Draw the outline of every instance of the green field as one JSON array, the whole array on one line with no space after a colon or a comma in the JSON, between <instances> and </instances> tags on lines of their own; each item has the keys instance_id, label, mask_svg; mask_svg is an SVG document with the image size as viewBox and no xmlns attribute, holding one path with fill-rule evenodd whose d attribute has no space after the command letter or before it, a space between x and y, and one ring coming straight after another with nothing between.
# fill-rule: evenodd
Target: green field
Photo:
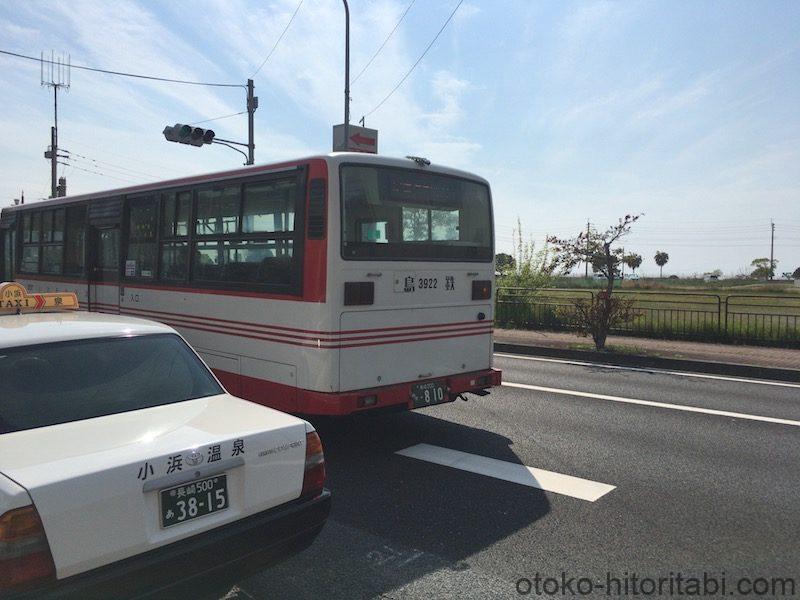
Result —
<instances>
[{"instance_id":1,"label":"green field","mask_svg":"<svg viewBox=\"0 0 800 600\"><path fill-rule=\"evenodd\" d=\"M663 280L626 281L613 292L621 297L635 299L636 317L615 329L616 333L651 337L796 346L800 345L800 288L784 283L767 284L759 283L701 282L688 285L680 279L672 285L663 285ZM602 282L570 279L570 284L580 280L588 285L584 287L536 289L506 288L498 281L496 322L498 326L531 329L565 329L569 327L569 313L576 298L590 299L600 290Z\"/></svg>"}]
</instances>

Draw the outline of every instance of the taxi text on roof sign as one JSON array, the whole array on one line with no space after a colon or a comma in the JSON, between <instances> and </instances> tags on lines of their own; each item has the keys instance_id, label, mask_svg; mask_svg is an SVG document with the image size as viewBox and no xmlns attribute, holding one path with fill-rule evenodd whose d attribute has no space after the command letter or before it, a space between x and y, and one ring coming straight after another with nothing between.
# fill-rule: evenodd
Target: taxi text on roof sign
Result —
<instances>
[{"instance_id":1,"label":"taxi text on roof sign","mask_svg":"<svg viewBox=\"0 0 800 600\"><path fill-rule=\"evenodd\" d=\"M78 300L76 294L69 292L63 292L32 294L28 294L24 286L14 282L0 283L0 313L35 312L58 310L73 310L78 309Z\"/></svg>"}]
</instances>

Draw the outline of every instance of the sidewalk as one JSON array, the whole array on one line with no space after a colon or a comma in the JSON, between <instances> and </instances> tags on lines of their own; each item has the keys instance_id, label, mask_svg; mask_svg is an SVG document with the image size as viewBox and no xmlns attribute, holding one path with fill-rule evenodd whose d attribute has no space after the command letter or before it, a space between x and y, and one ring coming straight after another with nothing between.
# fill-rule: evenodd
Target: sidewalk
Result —
<instances>
[{"instance_id":1,"label":"sidewalk","mask_svg":"<svg viewBox=\"0 0 800 600\"><path fill-rule=\"evenodd\" d=\"M610 352L603 354L606 358L613 356L628 358L638 357L654 357L685 361L696 361L721 365L743 365L768 369L797 370L800 376L800 350L794 349L707 343L618 336L609 336L607 342ZM566 332L560 332L517 330L495 328L494 333L495 344L505 344L531 347L533 354L535 348L569 351L583 351L582 354L596 354L591 337L582 337ZM591 358L587 355L584 360Z\"/></svg>"}]
</instances>

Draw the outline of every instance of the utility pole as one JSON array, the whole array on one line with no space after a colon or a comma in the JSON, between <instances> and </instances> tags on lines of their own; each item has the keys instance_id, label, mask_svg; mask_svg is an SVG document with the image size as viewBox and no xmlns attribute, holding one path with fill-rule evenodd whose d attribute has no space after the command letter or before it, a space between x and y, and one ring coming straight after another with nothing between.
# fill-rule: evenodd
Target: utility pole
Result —
<instances>
[{"instance_id":1,"label":"utility pole","mask_svg":"<svg viewBox=\"0 0 800 600\"><path fill-rule=\"evenodd\" d=\"M255 148L254 139L254 113L258 106L258 97L254 97L254 84L253 79L247 79L247 101L248 123L248 156L247 165L254 165L254 152Z\"/></svg>"},{"instance_id":2,"label":"utility pole","mask_svg":"<svg viewBox=\"0 0 800 600\"><path fill-rule=\"evenodd\" d=\"M771 233L770 256L770 262L768 276L769 280L773 279L775 267L774 258L774 240L775 226L774 221L771 220Z\"/></svg>"},{"instance_id":3,"label":"utility pole","mask_svg":"<svg viewBox=\"0 0 800 600\"><path fill-rule=\"evenodd\" d=\"M45 152L45 158L49 158L51 162L51 198L60 196L57 176L58 152L58 106L57 99L59 87L68 90L70 86L70 59L69 54L65 63L61 56L57 61L53 52L51 50L51 59L46 61L42 52L40 60L41 85L53 89L54 93L54 125L51 129L51 138L50 149Z\"/></svg>"},{"instance_id":4,"label":"utility pole","mask_svg":"<svg viewBox=\"0 0 800 600\"><path fill-rule=\"evenodd\" d=\"M349 119L350 115L349 102L350 98L349 97L349 41L350 33L349 20L349 9L347 0L343 0L345 10L346 18L345 47L345 77L344 104L345 144L347 144L350 137L349 134Z\"/></svg>"},{"instance_id":5,"label":"utility pole","mask_svg":"<svg viewBox=\"0 0 800 600\"><path fill-rule=\"evenodd\" d=\"M586 240L586 253L585 274L585 278L589 277L588 273L589 267L589 258L588 254L589 248L590 224L590 223L587 219Z\"/></svg>"}]
</instances>

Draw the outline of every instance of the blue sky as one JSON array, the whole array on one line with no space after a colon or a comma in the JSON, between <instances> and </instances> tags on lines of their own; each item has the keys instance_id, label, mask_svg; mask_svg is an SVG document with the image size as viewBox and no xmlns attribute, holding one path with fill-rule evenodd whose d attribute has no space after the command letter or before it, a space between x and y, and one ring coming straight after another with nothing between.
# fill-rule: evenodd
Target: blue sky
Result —
<instances>
[{"instance_id":1,"label":"blue sky","mask_svg":"<svg viewBox=\"0 0 800 600\"><path fill-rule=\"evenodd\" d=\"M775 219L778 273L800 265L800 2L733 2L562 2L465 0L444 33L402 87L366 123L380 130L380 152L391 155L417 154L486 176L494 188L498 251L509 251L518 218L525 238L575 234L589 220L603 228L625 213L646 213L624 246L644 256L643 273L658 273L652 257L657 249L671 254L665 273L699 273L719 268L732 275L746 270L752 258L769 255L769 219ZM299 0L241 1L101 2L94 0L62 2L13 1L0 4L0 48L37 56L41 50L70 53L74 64L189 79L244 83L265 58L297 6ZM59 104L60 145L78 156L66 170L70 194L237 166L241 156L222 147L194 148L165 142L160 132L166 124L197 121L244 110L244 91L159 84L72 70L72 87ZM255 79L261 106L256 114L257 163L329 151L332 124L343 121L343 11L339 0L305 0L284 39ZM0 206L25 191L28 202L49 194L49 165L43 157L52 119L52 95L39 87L39 65L0 55L0 156ZM420 55L458 1L417 0L387 45L351 90L353 122L376 106ZM356 75L395 25L411 0L351 0L351 72ZM246 139L246 119L241 116L209 123L221 138Z\"/></svg>"}]
</instances>

